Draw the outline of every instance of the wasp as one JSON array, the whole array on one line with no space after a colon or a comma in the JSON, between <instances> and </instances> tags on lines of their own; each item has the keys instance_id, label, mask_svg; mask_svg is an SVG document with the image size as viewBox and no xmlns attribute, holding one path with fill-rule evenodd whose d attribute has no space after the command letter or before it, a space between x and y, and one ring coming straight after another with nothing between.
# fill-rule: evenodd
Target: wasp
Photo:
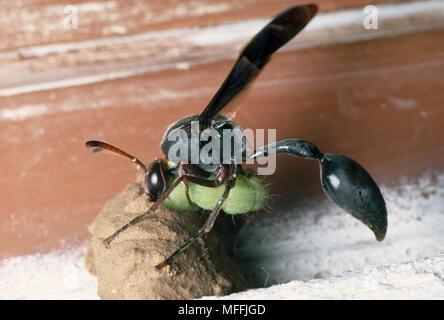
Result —
<instances>
[{"instance_id":1,"label":"wasp","mask_svg":"<svg viewBox=\"0 0 444 320\"><path fill-rule=\"evenodd\" d=\"M248 144L242 136L239 147L227 147L222 141L224 130L235 130L241 128L224 114L232 108L233 102L259 74L274 53L303 29L317 13L317 6L312 4L293 7L280 13L270 22L245 46L224 82L204 110L198 115L192 115L179 120L167 129L161 143L165 159L157 159L147 166L136 157L116 147L101 141L87 141L86 146L96 152L105 149L128 159L135 163L144 173L144 191L153 203L148 210L123 226L103 241L107 248L113 239L121 232L141 221L148 215L153 213L162 204L177 212L192 211L200 209L208 210L209 214L203 226L187 241L155 267L159 269L172 262L173 257L187 248L196 240L210 231L221 211L232 215L249 213L265 208L271 196L264 178L242 169L243 161L284 153L294 156L317 161L320 166L322 188L327 196L334 203L369 227L379 242L384 239L387 227L387 213L385 201L376 183L369 173L356 161L343 155L322 153L316 145L309 141L297 139L287 139L271 143L251 152L247 152ZM193 135L201 138L209 128L215 133L211 139L219 139L221 152L220 161L210 162L193 150ZM172 160L172 155L178 155L171 149L180 150L185 150ZM198 146L203 148L205 139L198 139ZM194 156L197 161L188 161Z\"/></svg>"}]
</instances>

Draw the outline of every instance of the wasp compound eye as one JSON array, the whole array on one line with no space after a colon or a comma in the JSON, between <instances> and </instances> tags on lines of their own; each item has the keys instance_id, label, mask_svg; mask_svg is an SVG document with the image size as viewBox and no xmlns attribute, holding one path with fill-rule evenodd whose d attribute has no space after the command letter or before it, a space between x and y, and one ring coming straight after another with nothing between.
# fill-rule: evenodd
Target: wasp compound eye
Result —
<instances>
[{"instance_id":1,"label":"wasp compound eye","mask_svg":"<svg viewBox=\"0 0 444 320\"><path fill-rule=\"evenodd\" d=\"M154 162L151 166L150 170L147 174L145 178L145 182L147 186L148 194L151 201L156 201L166 188L165 174L164 173L162 164L159 162Z\"/></svg>"}]
</instances>

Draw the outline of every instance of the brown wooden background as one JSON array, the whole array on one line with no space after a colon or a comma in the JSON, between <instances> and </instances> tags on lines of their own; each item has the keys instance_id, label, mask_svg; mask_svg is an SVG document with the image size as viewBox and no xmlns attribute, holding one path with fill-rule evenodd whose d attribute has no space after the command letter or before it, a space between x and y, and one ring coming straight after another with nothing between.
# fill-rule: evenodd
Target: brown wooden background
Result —
<instances>
[{"instance_id":1,"label":"brown wooden background","mask_svg":"<svg viewBox=\"0 0 444 320\"><path fill-rule=\"evenodd\" d=\"M201 111L216 91L231 67L237 50L244 42L203 46L184 44L179 35L158 32L186 29L189 37L200 30L190 27L204 27L256 18L268 18L290 6L305 2L280 0L210 1L53 1L0 1L0 62L2 71L0 77L0 189L1 217L0 258L77 244L87 236L86 228L107 200L135 179L135 170L127 161L111 156L92 156L83 145L88 139L101 139L117 145L147 162L160 155L159 142L168 125L183 116ZM301 35L301 41L278 53L252 87L236 120L245 128L277 128L278 138L299 138L313 141L325 152L346 154L360 161L375 177L378 182L395 185L400 175L415 176L429 169L444 168L443 120L444 82L444 28L439 19L440 12L423 14L419 20L396 20L395 26L382 22L382 33L368 38L365 30L314 30ZM289 200L320 193L319 170L315 162L283 157L279 159L277 173L268 180L274 183L273 192L281 194L276 206L287 204ZM329 12L388 1L318 0L320 12ZM64 7L67 3L78 7L78 29L63 29ZM363 34L362 40L350 37ZM128 35L136 35L129 41L125 40ZM384 30L392 30L391 34L383 34ZM156 34L153 40L146 34Z\"/></svg>"}]
</instances>

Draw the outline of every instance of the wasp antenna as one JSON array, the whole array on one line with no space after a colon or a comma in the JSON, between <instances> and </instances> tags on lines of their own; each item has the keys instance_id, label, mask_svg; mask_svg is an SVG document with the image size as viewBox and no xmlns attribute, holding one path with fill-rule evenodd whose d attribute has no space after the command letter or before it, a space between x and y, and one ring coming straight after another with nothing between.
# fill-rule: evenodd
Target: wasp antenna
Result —
<instances>
[{"instance_id":1,"label":"wasp antenna","mask_svg":"<svg viewBox=\"0 0 444 320\"><path fill-rule=\"evenodd\" d=\"M134 164L135 163L138 169L142 169L144 173L147 173L148 171L145 165L137 158L118 148L105 142L92 140L86 142L85 145L87 148L91 148L91 152L94 154L99 152L103 150L107 150L111 152L124 157L131 160Z\"/></svg>"}]
</instances>

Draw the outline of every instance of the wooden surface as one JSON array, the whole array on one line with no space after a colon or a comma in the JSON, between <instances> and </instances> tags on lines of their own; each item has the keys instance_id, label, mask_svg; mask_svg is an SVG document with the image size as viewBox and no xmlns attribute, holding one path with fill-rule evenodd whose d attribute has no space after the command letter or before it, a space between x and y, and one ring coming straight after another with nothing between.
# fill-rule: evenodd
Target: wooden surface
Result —
<instances>
[{"instance_id":1,"label":"wooden surface","mask_svg":"<svg viewBox=\"0 0 444 320\"><path fill-rule=\"evenodd\" d=\"M89 20L86 29L79 28L74 34L52 31L45 37L37 23L55 24L55 10L64 2L36 1L25 10L3 1L0 5L4 12L22 12L15 23L5 14L0 21L7 41L3 41L0 54L3 72L0 79L0 125L1 209L0 258L46 250L79 241L87 235L86 227L108 199L134 180L136 172L128 161L109 155L91 155L83 145L88 139L100 139L114 144L148 162L161 155L159 142L168 125L186 115L200 112L217 90L233 63L234 49L215 58L211 53L225 52L223 45L209 46L203 55L193 60L193 47L188 48L187 64L180 59L166 61L163 68L152 67L161 63L158 43L153 58L158 60L142 73L85 81L83 77L107 70L108 75L114 65L124 71L125 63L136 69L150 49L149 45L141 54L125 55L125 46L132 47L127 43L110 58L105 53L111 49L94 54L94 47L71 51L62 50L53 54L22 56L34 52L31 46L106 37L103 28L113 25L102 16L102 21ZM362 163L380 183L395 184L400 175L414 176L430 169L442 169L444 165L443 123L444 79L444 28L436 27L368 40L313 44L306 48L293 47L276 55L252 87L236 120L245 128L277 128L278 139L299 138L314 141L323 152L346 154ZM197 19L193 10L176 19L141 24L131 17L146 10L147 3L115 1L97 3L85 5L91 14L109 10L126 23L126 33L134 33L185 26L206 25L257 17L265 17L288 6L288 2L282 1L227 2L224 10L209 9L213 4L202 5L203 13ZM319 170L315 162L283 157L278 160L277 174L267 179L274 184L272 192L281 194L276 205L320 193ZM349 6L359 1L319 1L322 8L329 10ZM44 21L35 22L38 32L29 27L40 13L46 16ZM244 5L254 11L233 9ZM81 74L79 83L68 81ZM31 24L19 23L20 19L27 19ZM154 8L161 1L148 3ZM185 6L193 6L192 2L181 2ZM55 80L63 85L51 87ZM41 83L47 83L49 87L39 88Z\"/></svg>"},{"instance_id":2,"label":"wooden surface","mask_svg":"<svg viewBox=\"0 0 444 320\"><path fill-rule=\"evenodd\" d=\"M40 45L124 35L158 30L196 26L201 26L261 17L268 17L289 7L307 3L307 1L299 0L245 0L241 1L231 0L222 1L202 0L153 0L149 1L131 0L37 0L13 1L1 0L0 3L2 39L0 50L8 50L35 45ZM366 0L319 0L315 2L322 11L352 7L369 4ZM78 19L78 29L65 30L63 22L68 15L64 10L67 5L77 5ZM400 0L372 0L371 4L390 2L400 2Z\"/></svg>"}]
</instances>

